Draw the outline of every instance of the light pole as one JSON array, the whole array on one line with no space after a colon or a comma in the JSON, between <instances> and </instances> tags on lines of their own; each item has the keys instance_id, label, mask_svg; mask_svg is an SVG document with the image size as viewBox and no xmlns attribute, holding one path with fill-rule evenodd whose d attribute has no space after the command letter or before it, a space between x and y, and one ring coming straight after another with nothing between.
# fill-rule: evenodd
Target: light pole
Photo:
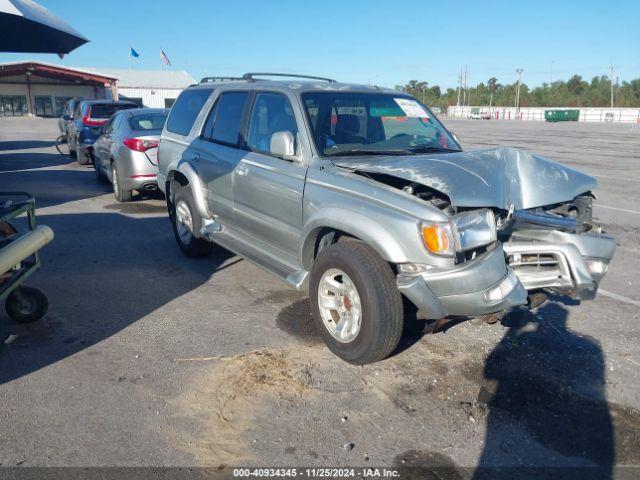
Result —
<instances>
[{"instance_id":1,"label":"light pole","mask_svg":"<svg viewBox=\"0 0 640 480\"><path fill-rule=\"evenodd\" d=\"M610 95L611 99L610 100L611 108L614 108L614 79L615 71L613 65L611 65L610 68Z\"/></svg>"},{"instance_id":2,"label":"light pole","mask_svg":"<svg viewBox=\"0 0 640 480\"><path fill-rule=\"evenodd\" d=\"M518 77L516 91L515 107L518 112L519 112L520 104L520 94L521 80L523 71L524 70L520 68L515 70L518 75Z\"/></svg>"},{"instance_id":3,"label":"light pole","mask_svg":"<svg viewBox=\"0 0 640 480\"><path fill-rule=\"evenodd\" d=\"M427 87L427 85L423 85L421 86L422 96L422 103L425 104L426 104L425 95L425 91Z\"/></svg>"}]
</instances>

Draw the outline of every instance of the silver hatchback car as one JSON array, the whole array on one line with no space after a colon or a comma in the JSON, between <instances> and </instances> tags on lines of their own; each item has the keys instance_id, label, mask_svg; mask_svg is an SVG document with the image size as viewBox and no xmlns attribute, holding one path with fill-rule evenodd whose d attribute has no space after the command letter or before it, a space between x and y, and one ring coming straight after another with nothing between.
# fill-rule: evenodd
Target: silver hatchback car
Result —
<instances>
[{"instance_id":1,"label":"silver hatchback car","mask_svg":"<svg viewBox=\"0 0 640 480\"><path fill-rule=\"evenodd\" d=\"M157 190L157 176L158 170L157 151L160 135L169 111L164 109L140 108L120 111L114 114L104 128L101 135L94 145L94 165L97 177L101 180L105 178L112 182L115 199L120 202L132 201L133 191L152 191Z\"/></svg>"}]
</instances>

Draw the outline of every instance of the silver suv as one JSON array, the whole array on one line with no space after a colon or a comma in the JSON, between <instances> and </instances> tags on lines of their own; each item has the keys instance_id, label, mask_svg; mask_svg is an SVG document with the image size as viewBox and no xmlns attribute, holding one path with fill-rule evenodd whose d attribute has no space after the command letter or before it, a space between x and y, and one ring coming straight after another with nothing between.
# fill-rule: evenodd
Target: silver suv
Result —
<instances>
[{"instance_id":1,"label":"silver suv","mask_svg":"<svg viewBox=\"0 0 640 480\"><path fill-rule=\"evenodd\" d=\"M403 330L405 309L419 308L428 319L484 316L490 322L514 307L537 305L549 290L584 299L593 297L613 255L616 242L591 221L594 178L530 153L508 148L463 152L457 140L422 103L405 93L376 87L346 84L323 78L290 76L284 81L267 80L274 74L248 74L239 79L209 78L183 92L174 104L160 139L158 185L165 193L177 243L186 256L203 256L218 244L259 265L297 289L309 289L314 321L331 351L350 363L365 364L385 358L396 348Z\"/></svg>"}]
</instances>

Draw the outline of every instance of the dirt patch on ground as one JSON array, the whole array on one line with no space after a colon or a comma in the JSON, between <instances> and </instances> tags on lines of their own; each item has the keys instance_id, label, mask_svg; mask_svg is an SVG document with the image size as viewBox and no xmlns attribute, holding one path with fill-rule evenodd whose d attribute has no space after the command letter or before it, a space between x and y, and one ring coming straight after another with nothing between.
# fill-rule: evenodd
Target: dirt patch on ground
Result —
<instances>
[{"instance_id":1,"label":"dirt patch on ground","mask_svg":"<svg viewBox=\"0 0 640 480\"><path fill-rule=\"evenodd\" d=\"M232 460L236 465L249 458L250 440L243 438L243 433L253 425L266 410L276 410L279 402L292 402L307 394L313 383L311 368L313 351L263 349L228 357L211 357L203 360L212 363L204 375L198 378L192 389L178 399L179 408L201 425L202 436L196 443L192 440L183 442L182 446L192 452L202 464L209 465Z\"/></svg>"}]
</instances>

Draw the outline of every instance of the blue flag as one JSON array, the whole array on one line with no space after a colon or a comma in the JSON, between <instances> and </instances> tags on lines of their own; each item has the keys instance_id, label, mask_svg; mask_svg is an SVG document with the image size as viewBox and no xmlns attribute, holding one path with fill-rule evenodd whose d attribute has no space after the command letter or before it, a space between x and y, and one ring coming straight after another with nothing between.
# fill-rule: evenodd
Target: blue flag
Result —
<instances>
[{"instance_id":1,"label":"blue flag","mask_svg":"<svg viewBox=\"0 0 640 480\"><path fill-rule=\"evenodd\" d=\"M138 52L132 48L130 48L130 57L135 58L139 58L140 56Z\"/></svg>"}]
</instances>

